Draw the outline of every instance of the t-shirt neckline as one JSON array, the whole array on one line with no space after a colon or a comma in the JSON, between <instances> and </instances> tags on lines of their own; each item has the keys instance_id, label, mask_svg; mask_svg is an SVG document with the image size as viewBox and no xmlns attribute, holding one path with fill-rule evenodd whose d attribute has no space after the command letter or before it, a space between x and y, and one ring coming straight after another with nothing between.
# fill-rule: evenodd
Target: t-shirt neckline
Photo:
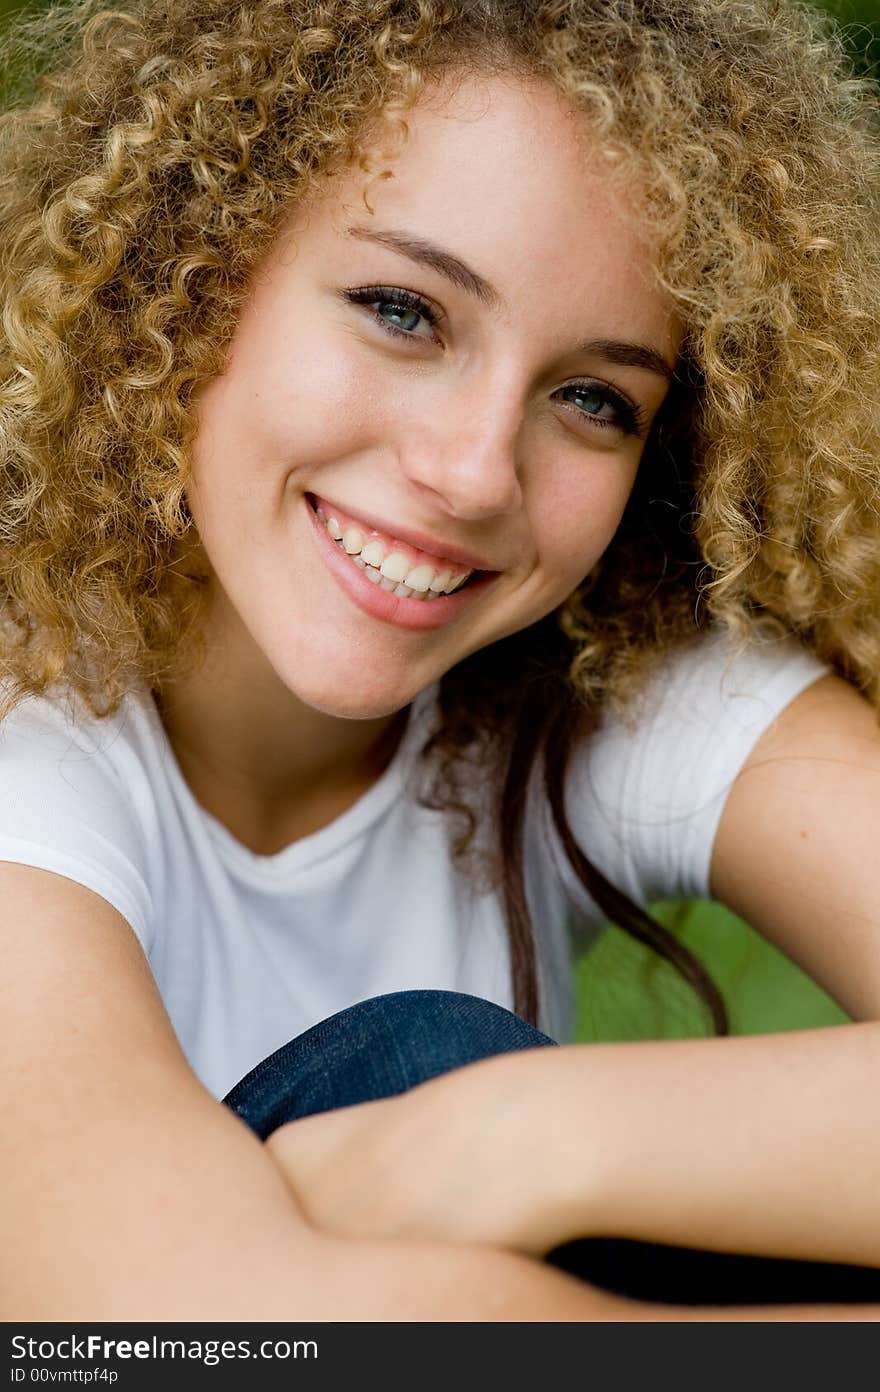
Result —
<instances>
[{"instance_id":1,"label":"t-shirt neckline","mask_svg":"<svg viewBox=\"0 0 880 1392\"><path fill-rule=\"evenodd\" d=\"M385 770L352 804L326 825L269 855L254 852L235 837L231 831L199 802L184 776L152 695L147 689L143 691L149 719L155 730L159 747L178 796L206 830L228 865L247 875L262 878L289 875L334 854L347 844L365 834L401 795L421 743L427 735L427 720L436 698L435 685L418 694L410 706L408 719L397 748Z\"/></svg>"}]
</instances>

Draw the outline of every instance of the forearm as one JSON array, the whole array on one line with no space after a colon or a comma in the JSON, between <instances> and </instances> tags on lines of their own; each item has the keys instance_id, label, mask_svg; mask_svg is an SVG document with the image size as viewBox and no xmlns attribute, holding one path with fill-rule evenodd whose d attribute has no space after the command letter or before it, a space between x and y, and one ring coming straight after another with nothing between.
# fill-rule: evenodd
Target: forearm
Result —
<instances>
[{"instance_id":1,"label":"forearm","mask_svg":"<svg viewBox=\"0 0 880 1392\"><path fill-rule=\"evenodd\" d=\"M640 1301L612 1294L530 1258L488 1247L438 1243L353 1241L317 1235L310 1275L311 1286L310 1309L289 1318L367 1321L494 1322L870 1322L880 1319L880 1305L799 1305L699 1307Z\"/></svg>"},{"instance_id":2,"label":"forearm","mask_svg":"<svg viewBox=\"0 0 880 1392\"><path fill-rule=\"evenodd\" d=\"M529 1258L484 1246L412 1242L378 1242L318 1237L311 1277L314 1295L323 1303L323 1292L332 1292L332 1315L321 1311L294 1317L361 1321L596 1322L873 1322L880 1319L880 1305L780 1305L701 1307L642 1301L615 1295Z\"/></svg>"},{"instance_id":3,"label":"forearm","mask_svg":"<svg viewBox=\"0 0 880 1392\"><path fill-rule=\"evenodd\" d=\"M481 1093L516 1089L516 1118L504 1111L520 1130L523 1199L547 1214L550 1244L580 1235L609 1235L716 1250L880 1266L880 1024L867 1023L813 1031L735 1039L571 1046L484 1061ZM541 1136L540 1148L521 1137Z\"/></svg>"},{"instance_id":4,"label":"forearm","mask_svg":"<svg viewBox=\"0 0 880 1392\"><path fill-rule=\"evenodd\" d=\"M352 1241L321 1234L305 1219L264 1145L199 1089L191 1089L185 1113L152 1106L146 1090L107 1128L105 1116L92 1114L79 1133L47 1118L45 1143L4 1173L3 1209L7 1256L0 1263L0 1311L4 1320L156 1320L323 1321L604 1319L605 1295L545 1265L513 1253L424 1242Z\"/></svg>"},{"instance_id":5,"label":"forearm","mask_svg":"<svg viewBox=\"0 0 880 1392\"><path fill-rule=\"evenodd\" d=\"M147 1066L130 1078L124 1096L110 1096L107 1088L46 1111L33 1104L27 1126L8 1128L0 1164L5 1259L0 1260L0 1314L7 1320L261 1321L603 1320L613 1298L539 1262L486 1246L466 1248L429 1240L410 1242L348 1240L317 1231L304 1215L265 1145L190 1077L169 1078Z\"/></svg>"}]
</instances>

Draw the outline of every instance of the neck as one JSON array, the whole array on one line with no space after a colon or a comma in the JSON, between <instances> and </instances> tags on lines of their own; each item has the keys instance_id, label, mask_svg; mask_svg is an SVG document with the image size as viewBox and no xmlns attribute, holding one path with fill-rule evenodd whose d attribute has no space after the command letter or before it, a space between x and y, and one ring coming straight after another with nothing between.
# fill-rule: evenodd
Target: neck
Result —
<instances>
[{"instance_id":1,"label":"neck","mask_svg":"<svg viewBox=\"0 0 880 1392\"><path fill-rule=\"evenodd\" d=\"M291 693L261 656L238 654L235 663L210 657L197 672L165 683L152 694L183 776L199 803L240 841L259 854L271 854L334 820L378 779L390 763L405 728L408 710L377 719L357 720L336 717L307 706Z\"/></svg>"}]
</instances>

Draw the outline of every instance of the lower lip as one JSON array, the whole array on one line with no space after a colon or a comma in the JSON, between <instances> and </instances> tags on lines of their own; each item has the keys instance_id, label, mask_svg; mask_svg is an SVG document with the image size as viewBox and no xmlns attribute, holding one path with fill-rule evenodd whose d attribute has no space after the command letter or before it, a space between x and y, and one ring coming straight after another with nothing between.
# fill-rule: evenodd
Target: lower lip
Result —
<instances>
[{"instance_id":1,"label":"lower lip","mask_svg":"<svg viewBox=\"0 0 880 1392\"><path fill-rule=\"evenodd\" d=\"M345 593L362 611L375 618L401 628L422 631L437 629L462 614L497 577L491 573L471 581L463 592L422 601L396 596L370 580L330 536L308 501L304 500L311 527L319 550L327 565Z\"/></svg>"}]
</instances>

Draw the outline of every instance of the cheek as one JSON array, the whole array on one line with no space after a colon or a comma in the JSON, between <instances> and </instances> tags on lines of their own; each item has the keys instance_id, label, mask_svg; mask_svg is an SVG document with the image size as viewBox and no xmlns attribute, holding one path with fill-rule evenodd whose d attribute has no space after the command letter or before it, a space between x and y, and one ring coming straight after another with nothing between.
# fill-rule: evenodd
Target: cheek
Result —
<instances>
[{"instance_id":1,"label":"cheek","mask_svg":"<svg viewBox=\"0 0 880 1392\"><path fill-rule=\"evenodd\" d=\"M369 421L373 394L370 381L351 346L337 336L313 334L307 339L289 343L285 352L267 367L259 389L266 412L265 418L278 446L350 434L359 421Z\"/></svg>"},{"instance_id":2,"label":"cheek","mask_svg":"<svg viewBox=\"0 0 880 1392\"><path fill-rule=\"evenodd\" d=\"M242 353L231 361L228 372L207 386L198 405L198 429L193 458L193 476L202 498L221 493L243 507L258 505L293 470L341 456L368 445L378 432L375 391L352 352L340 351L339 341L313 335L266 343L259 353Z\"/></svg>"},{"instance_id":3,"label":"cheek","mask_svg":"<svg viewBox=\"0 0 880 1392\"><path fill-rule=\"evenodd\" d=\"M600 459L581 462L578 468L557 474L554 487L545 491L540 511L540 519L535 528L538 553L542 569L568 594L589 572L607 548L615 534L634 483L637 463L609 453Z\"/></svg>"}]
</instances>

